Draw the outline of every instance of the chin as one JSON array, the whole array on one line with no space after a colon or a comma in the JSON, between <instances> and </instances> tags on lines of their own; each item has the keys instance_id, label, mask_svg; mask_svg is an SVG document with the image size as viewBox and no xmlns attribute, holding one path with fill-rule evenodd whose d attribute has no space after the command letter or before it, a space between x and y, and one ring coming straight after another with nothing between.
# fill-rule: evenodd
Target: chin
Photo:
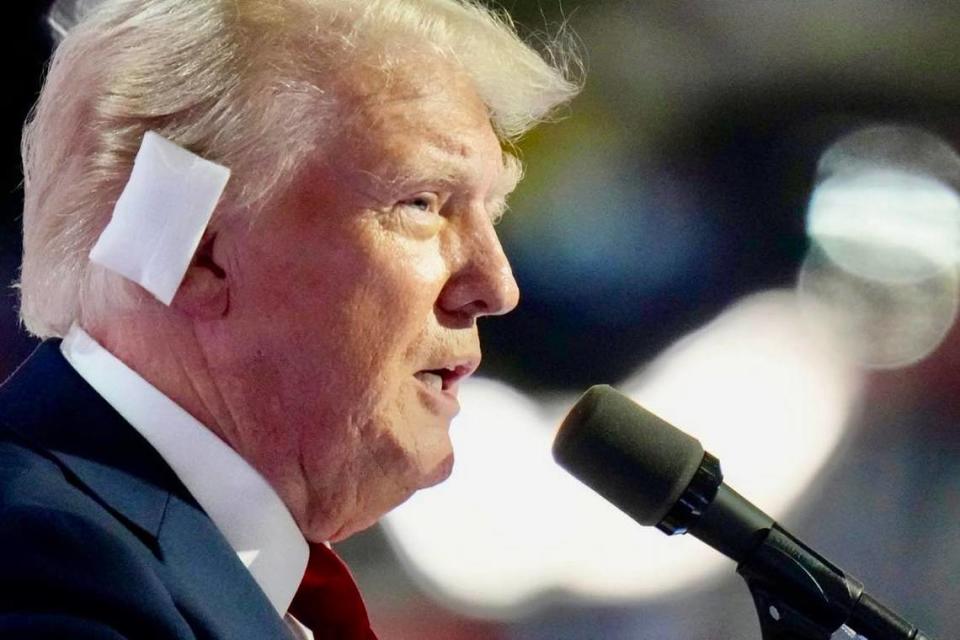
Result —
<instances>
[{"instance_id":1,"label":"chin","mask_svg":"<svg viewBox=\"0 0 960 640\"><path fill-rule=\"evenodd\" d=\"M451 452L436 465L425 476L420 488L425 488L437 485L445 480L451 475L454 464L454 454Z\"/></svg>"},{"instance_id":2,"label":"chin","mask_svg":"<svg viewBox=\"0 0 960 640\"><path fill-rule=\"evenodd\" d=\"M331 542L339 542L376 524L382 516L408 499L419 489L427 488L439 484L448 478L453 470L454 462L454 452L449 452L443 459L422 476L418 487L408 492L393 504L375 516L357 517L345 523L331 535L322 539Z\"/></svg>"}]
</instances>

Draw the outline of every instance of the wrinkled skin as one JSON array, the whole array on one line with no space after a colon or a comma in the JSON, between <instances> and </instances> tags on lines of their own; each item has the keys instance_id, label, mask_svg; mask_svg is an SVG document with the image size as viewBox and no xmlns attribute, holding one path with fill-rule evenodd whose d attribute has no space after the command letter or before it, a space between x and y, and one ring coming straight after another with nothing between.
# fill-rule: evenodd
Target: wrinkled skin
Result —
<instances>
[{"instance_id":1,"label":"wrinkled skin","mask_svg":"<svg viewBox=\"0 0 960 640\"><path fill-rule=\"evenodd\" d=\"M422 371L446 368L467 374L480 363L477 317L508 312L517 304L518 290L492 224L518 177L515 167L506 162L485 108L466 77L444 62L428 62L401 69L388 85L373 75L367 83L352 82L345 95L347 123L319 157L251 231L243 223L219 229L209 251L229 301L222 316L193 325L215 390L210 413L218 434L268 478L310 540L337 540L368 526L415 491L447 478L454 460L448 430L457 409L455 380L441 390Z\"/></svg>"}]
</instances>

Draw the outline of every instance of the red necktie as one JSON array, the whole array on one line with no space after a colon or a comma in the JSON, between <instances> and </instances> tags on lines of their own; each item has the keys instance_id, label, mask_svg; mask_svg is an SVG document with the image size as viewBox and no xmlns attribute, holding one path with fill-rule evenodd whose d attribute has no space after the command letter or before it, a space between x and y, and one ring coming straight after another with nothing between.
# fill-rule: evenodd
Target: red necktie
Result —
<instances>
[{"instance_id":1,"label":"red necktie","mask_svg":"<svg viewBox=\"0 0 960 640\"><path fill-rule=\"evenodd\" d=\"M313 632L315 640L378 640L371 629L366 609L358 589L347 567L332 550L323 544L311 544L308 565L304 577L289 609L289 613Z\"/></svg>"}]
</instances>

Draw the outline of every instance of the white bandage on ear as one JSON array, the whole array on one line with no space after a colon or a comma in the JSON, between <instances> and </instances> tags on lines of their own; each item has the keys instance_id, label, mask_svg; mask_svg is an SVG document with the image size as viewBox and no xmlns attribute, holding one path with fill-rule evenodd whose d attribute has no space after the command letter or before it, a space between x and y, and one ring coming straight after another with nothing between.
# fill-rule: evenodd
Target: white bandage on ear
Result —
<instances>
[{"instance_id":1,"label":"white bandage on ear","mask_svg":"<svg viewBox=\"0 0 960 640\"><path fill-rule=\"evenodd\" d=\"M89 259L139 284L164 304L169 305L180 285L230 176L228 168L206 160L165 139L152 131L147 131L136 157L130 178L116 204L110 221L90 253Z\"/></svg>"}]
</instances>

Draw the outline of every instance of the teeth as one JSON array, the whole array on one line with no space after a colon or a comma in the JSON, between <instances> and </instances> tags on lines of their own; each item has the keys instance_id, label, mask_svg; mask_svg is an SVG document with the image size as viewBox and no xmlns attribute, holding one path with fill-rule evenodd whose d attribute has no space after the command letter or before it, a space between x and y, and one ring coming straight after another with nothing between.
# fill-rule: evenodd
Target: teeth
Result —
<instances>
[{"instance_id":1,"label":"teeth","mask_svg":"<svg viewBox=\"0 0 960 640\"><path fill-rule=\"evenodd\" d=\"M417 372L416 377L428 386L436 390L442 390L443 382L441 375L427 371Z\"/></svg>"}]
</instances>

